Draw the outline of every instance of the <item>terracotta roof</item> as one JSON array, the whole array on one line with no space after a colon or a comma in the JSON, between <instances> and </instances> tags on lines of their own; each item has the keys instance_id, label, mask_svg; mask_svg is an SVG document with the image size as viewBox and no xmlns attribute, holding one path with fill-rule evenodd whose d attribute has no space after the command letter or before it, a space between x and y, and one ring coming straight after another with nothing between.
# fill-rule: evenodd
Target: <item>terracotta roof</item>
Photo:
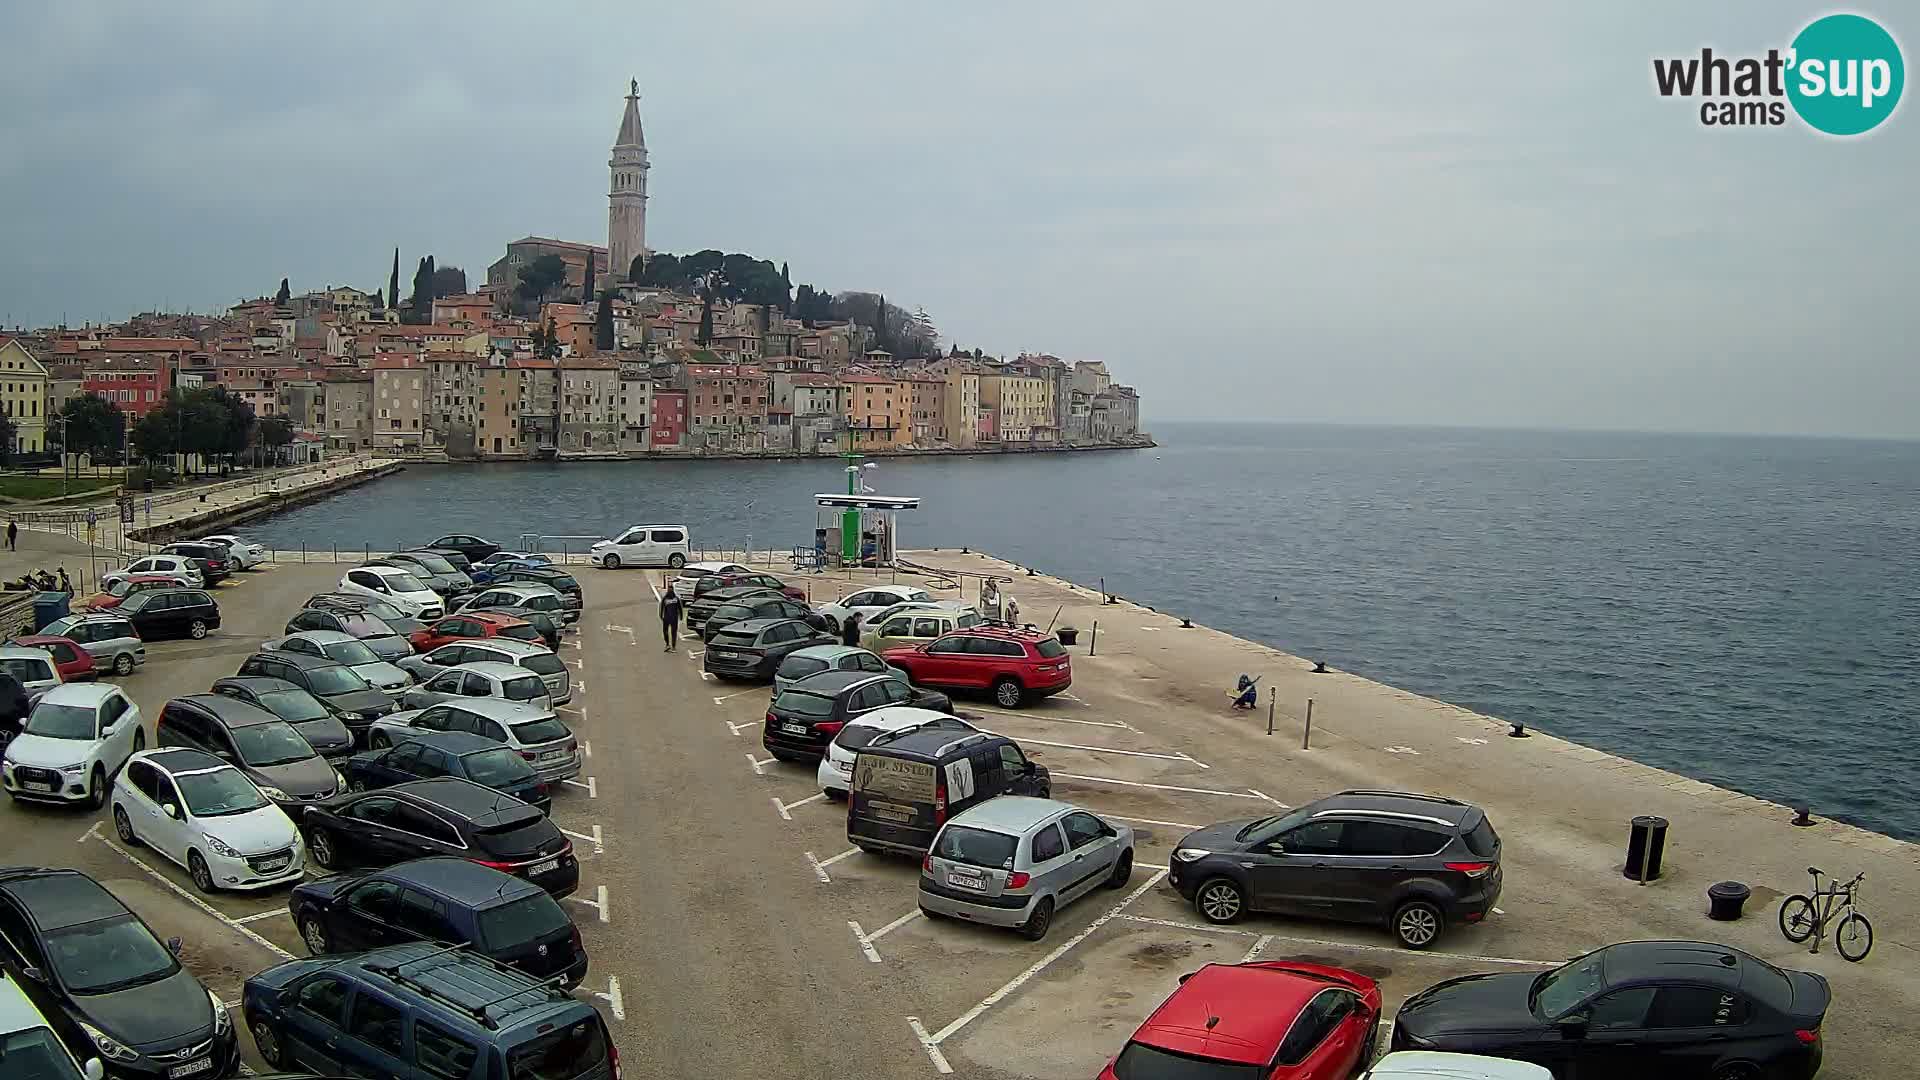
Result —
<instances>
[{"instance_id":1,"label":"terracotta roof","mask_svg":"<svg viewBox=\"0 0 1920 1080\"><path fill-rule=\"evenodd\" d=\"M515 357L507 360L507 367L517 369L552 370L555 366L554 361L542 358L522 357Z\"/></svg>"},{"instance_id":2,"label":"terracotta roof","mask_svg":"<svg viewBox=\"0 0 1920 1080\"><path fill-rule=\"evenodd\" d=\"M892 385L900 381L894 378L868 374L846 374L841 377L842 381L847 383L868 384L883 384Z\"/></svg>"},{"instance_id":3,"label":"terracotta roof","mask_svg":"<svg viewBox=\"0 0 1920 1080\"><path fill-rule=\"evenodd\" d=\"M397 370L417 368L419 364L418 358L410 355L390 354L382 354L375 357L372 366L372 370Z\"/></svg>"},{"instance_id":4,"label":"terracotta roof","mask_svg":"<svg viewBox=\"0 0 1920 1080\"><path fill-rule=\"evenodd\" d=\"M104 351L113 352L184 351L198 350L201 346L196 340L188 338L132 337L110 337L102 340L101 347Z\"/></svg>"},{"instance_id":5,"label":"terracotta roof","mask_svg":"<svg viewBox=\"0 0 1920 1080\"><path fill-rule=\"evenodd\" d=\"M569 356L561 358L558 362L558 367L569 370L618 370L618 363L614 358L598 356Z\"/></svg>"}]
</instances>

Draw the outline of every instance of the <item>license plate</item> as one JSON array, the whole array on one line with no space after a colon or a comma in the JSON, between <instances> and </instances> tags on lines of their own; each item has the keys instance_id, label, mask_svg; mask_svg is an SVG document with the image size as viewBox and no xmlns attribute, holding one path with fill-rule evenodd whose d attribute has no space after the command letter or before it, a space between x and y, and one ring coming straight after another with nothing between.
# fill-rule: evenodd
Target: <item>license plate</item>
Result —
<instances>
[{"instance_id":1,"label":"license plate","mask_svg":"<svg viewBox=\"0 0 1920 1080\"><path fill-rule=\"evenodd\" d=\"M167 1075L170 1079L191 1076L210 1071L215 1063L211 1057L168 1068Z\"/></svg>"},{"instance_id":2,"label":"license plate","mask_svg":"<svg viewBox=\"0 0 1920 1080\"><path fill-rule=\"evenodd\" d=\"M541 755L541 760L546 761L556 761L569 756L569 752L565 750L547 751Z\"/></svg>"},{"instance_id":3,"label":"license plate","mask_svg":"<svg viewBox=\"0 0 1920 1080\"><path fill-rule=\"evenodd\" d=\"M535 875L551 872L557 869L559 864L557 859L535 864L528 868L528 873Z\"/></svg>"},{"instance_id":4,"label":"license plate","mask_svg":"<svg viewBox=\"0 0 1920 1080\"><path fill-rule=\"evenodd\" d=\"M808 734L810 729L805 724L788 723L784 723L780 726L783 731L791 734L802 735Z\"/></svg>"},{"instance_id":5,"label":"license plate","mask_svg":"<svg viewBox=\"0 0 1920 1080\"><path fill-rule=\"evenodd\" d=\"M720 650L712 650L712 654L715 658L724 659L732 659L737 658L738 654L732 651Z\"/></svg>"},{"instance_id":6,"label":"license plate","mask_svg":"<svg viewBox=\"0 0 1920 1080\"><path fill-rule=\"evenodd\" d=\"M954 871L949 871L948 882L952 886L963 889L975 891L984 891L986 887L983 878L976 874L965 874Z\"/></svg>"},{"instance_id":7,"label":"license plate","mask_svg":"<svg viewBox=\"0 0 1920 1080\"><path fill-rule=\"evenodd\" d=\"M280 858L269 861L265 861L259 864L259 870L263 873L270 873L279 871L285 868L290 862L290 858Z\"/></svg>"},{"instance_id":8,"label":"license plate","mask_svg":"<svg viewBox=\"0 0 1920 1080\"><path fill-rule=\"evenodd\" d=\"M57 785L52 783L31 782L23 783L23 787L27 790L51 794L57 790Z\"/></svg>"}]
</instances>

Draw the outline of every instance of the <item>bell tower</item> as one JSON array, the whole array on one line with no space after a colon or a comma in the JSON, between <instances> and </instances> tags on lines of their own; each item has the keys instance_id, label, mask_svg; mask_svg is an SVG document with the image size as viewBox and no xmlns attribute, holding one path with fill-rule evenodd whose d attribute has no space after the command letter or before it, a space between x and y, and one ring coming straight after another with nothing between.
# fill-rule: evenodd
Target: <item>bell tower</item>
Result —
<instances>
[{"instance_id":1,"label":"bell tower","mask_svg":"<svg viewBox=\"0 0 1920 1080\"><path fill-rule=\"evenodd\" d=\"M609 273L613 281L626 281L633 258L649 252L645 244L648 158L638 104L637 80L633 80L609 163L610 172L608 249L610 257Z\"/></svg>"}]
</instances>

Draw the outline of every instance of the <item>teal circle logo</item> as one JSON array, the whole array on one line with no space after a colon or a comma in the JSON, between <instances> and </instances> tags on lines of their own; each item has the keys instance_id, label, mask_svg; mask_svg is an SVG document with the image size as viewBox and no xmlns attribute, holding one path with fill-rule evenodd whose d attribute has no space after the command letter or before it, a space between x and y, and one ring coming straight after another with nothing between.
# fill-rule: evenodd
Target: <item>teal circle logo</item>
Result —
<instances>
[{"instance_id":1,"label":"teal circle logo","mask_svg":"<svg viewBox=\"0 0 1920 1080\"><path fill-rule=\"evenodd\" d=\"M1793 41L1787 95L1796 113L1812 128L1830 135L1849 136L1866 133L1884 122L1896 109L1904 87L1904 64L1898 44L1876 21L1855 14L1836 14L1823 17L1804 27Z\"/></svg>"}]
</instances>

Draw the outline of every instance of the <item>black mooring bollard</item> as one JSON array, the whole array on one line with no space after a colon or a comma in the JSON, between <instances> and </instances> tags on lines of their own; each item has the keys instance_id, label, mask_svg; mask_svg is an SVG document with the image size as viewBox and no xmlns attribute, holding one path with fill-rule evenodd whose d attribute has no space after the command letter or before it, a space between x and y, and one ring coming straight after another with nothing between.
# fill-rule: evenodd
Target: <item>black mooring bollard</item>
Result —
<instances>
[{"instance_id":1,"label":"black mooring bollard","mask_svg":"<svg viewBox=\"0 0 1920 1080\"><path fill-rule=\"evenodd\" d=\"M1793 808L1797 815L1792 819L1791 824L1798 827L1808 827L1816 824L1811 815L1811 809L1810 804L1796 804Z\"/></svg>"},{"instance_id":2,"label":"black mooring bollard","mask_svg":"<svg viewBox=\"0 0 1920 1080\"><path fill-rule=\"evenodd\" d=\"M1526 730L1523 722L1515 721L1511 721L1511 730L1507 733L1509 738L1527 738L1531 736Z\"/></svg>"}]
</instances>

